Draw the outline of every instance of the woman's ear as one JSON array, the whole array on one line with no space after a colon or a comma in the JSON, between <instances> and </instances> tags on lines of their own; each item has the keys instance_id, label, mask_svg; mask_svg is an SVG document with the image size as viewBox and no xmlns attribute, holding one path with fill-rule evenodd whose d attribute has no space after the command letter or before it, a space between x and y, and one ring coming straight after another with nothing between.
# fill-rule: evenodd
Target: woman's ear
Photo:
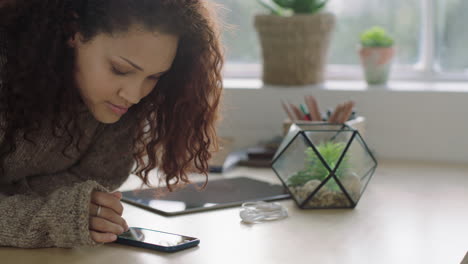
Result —
<instances>
[{"instance_id":1,"label":"woman's ear","mask_svg":"<svg viewBox=\"0 0 468 264\"><path fill-rule=\"evenodd\" d=\"M77 40L77 38L76 34L78 33L76 33L70 37L67 41L68 46L72 48L75 48L77 43L76 44Z\"/></svg>"},{"instance_id":2,"label":"woman's ear","mask_svg":"<svg viewBox=\"0 0 468 264\"><path fill-rule=\"evenodd\" d=\"M77 13L76 12L72 12L70 15L73 17L72 22L69 22L64 28L66 32L74 32L73 34L67 41L68 46L73 48L76 47L77 43L81 36L78 31L77 20L79 17Z\"/></svg>"},{"instance_id":3,"label":"woman's ear","mask_svg":"<svg viewBox=\"0 0 468 264\"><path fill-rule=\"evenodd\" d=\"M70 37L67 41L68 46L72 48L76 48L77 47L79 43L82 38L82 35L78 32L75 33L75 34Z\"/></svg>"}]
</instances>

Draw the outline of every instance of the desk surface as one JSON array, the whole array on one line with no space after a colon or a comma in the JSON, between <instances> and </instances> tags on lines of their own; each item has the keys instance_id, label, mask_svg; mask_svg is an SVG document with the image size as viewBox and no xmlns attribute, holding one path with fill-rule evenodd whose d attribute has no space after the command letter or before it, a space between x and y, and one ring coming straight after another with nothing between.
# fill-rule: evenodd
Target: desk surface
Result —
<instances>
[{"instance_id":1,"label":"desk surface","mask_svg":"<svg viewBox=\"0 0 468 264\"><path fill-rule=\"evenodd\" d=\"M125 203L124 216L130 226L138 226L198 237L201 241L200 246L175 253L163 253L115 244L109 244L96 248L60 249L28 249L0 248L0 263L6 263L140 263L272 263L364 264L368 263L415 264L437 264L460 263L468 250L468 166L444 164L393 162L387 161L380 164L365 193L355 209L339 210L299 210L291 200L280 202L288 208L290 216L286 219L262 224L248 225L241 223L239 216L239 207L172 217L163 217ZM274 182L278 181L271 170L239 168L224 175L209 175L213 178L247 175ZM139 185L132 176L120 189L127 190Z\"/></svg>"}]
</instances>

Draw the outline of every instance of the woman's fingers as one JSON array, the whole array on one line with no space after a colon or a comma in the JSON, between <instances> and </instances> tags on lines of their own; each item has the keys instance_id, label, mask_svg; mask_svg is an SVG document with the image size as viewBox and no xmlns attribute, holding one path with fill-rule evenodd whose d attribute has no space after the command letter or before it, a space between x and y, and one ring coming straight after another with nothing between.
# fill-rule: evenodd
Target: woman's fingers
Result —
<instances>
[{"instance_id":1,"label":"woman's fingers","mask_svg":"<svg viewBox=\"0 0 468 264\"><path fill-rule=\"evenodd\" d=\"M122 193L117 191L117 192L110 193L112 194L112 195L116 197L120 200L122 197Z\"/></svg>"},{"instance_id":2,"label":"woman's fingers","mask_svg":"<svg viewBox=\"0 0 468 264\"><path fill-rule=\"evenodd\" d=\"M103 233L94 231L90 231L91 238L96 242L101 243L107 243L115 241L117 238L118 237L114 234L110 233Z\"/></svg>"},{"instance_id":3,"label":"woman's fingers","mask_svg":"<svg viewBox=\"0 0 468 264\"><path fill-rule=\"evenodd\" d=\"M91 216L95 216L105 219L121 226L126 230L128 229L128 226L124 218L123 218L112 210L106 207L102 207L98 216L96 214L98 207L99 206L91 202L90 209L90 214Z\"/></svg>"},{"instance_id":4,"label":"woman's fingers","mask_svg":"<svg viewBox=\"0 0 468 264\"><path fill-rule=\"evenodd\" d=\"M91 196L91 201L96 204L109 208L115 211L117 214L122 215L123 211L123 207L121 203L119 198L118 198L114 195L104 192L94 191Z\"/></svg>"},{"instance_id":5,"label":"woman's fingers","mask_svg":"<svg viewBox=\"0 0 468 264\"><path fill-rule=\"evenodd\" d=\"M106 233L112 233L118 235L122 234L125 231L123 227L108 220L100 217L92 217L90 218L89 229L91 230Z\"/></svg>"},{"instance_id":6,"label":"woman's fingers","mask_svg":"<svg viewBox=\"0 0 468 264\"><path fill-rule=\"evenodd\" d=\"M126 230L128 230L128 226L125 220L121 217L123 212L123 207L120 201L123 195L119 192L110 193L95 191L91 195L91 200L89 212L90 217L89 222L90 235L93 240L99 243L107 243L115 241L118 235L122 234ZM102 206L99 212L99 216L97 216L97 211L99 206Z\"/></svg>"}]
</instances>

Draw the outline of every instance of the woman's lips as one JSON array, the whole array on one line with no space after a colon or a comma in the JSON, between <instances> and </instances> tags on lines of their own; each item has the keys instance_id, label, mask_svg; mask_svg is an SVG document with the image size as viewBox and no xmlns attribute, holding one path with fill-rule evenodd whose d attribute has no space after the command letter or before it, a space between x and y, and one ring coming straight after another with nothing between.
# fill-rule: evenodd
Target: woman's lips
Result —
<instances>
[{"instance_id":1,"label":"woman's lips","mask_svg":"<svg viewBox=\"0 0 468 264\"><path fill-rule=\"evenodd\" d=\"M117 114L121 115L125 114L128 110L128 108L120 107L111 103L107 103L110 109Z\"/></svg>"}]
</instances>

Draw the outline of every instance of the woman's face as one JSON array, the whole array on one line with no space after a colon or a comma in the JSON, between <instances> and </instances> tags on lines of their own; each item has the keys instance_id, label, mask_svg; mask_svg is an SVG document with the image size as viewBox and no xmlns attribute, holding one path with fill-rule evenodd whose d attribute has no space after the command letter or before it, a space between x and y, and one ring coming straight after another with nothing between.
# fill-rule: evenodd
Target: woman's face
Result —
<instances>
[{"instance_id":1,"label":"woman's face","mask_svg":"<svg viewBox=\"0 0 468 264\"><path fill-rule=\"evenodd\" d=\"M115 36L100 34L87 43L81 42L81 34L77 33L74 38L69 40L69 45L75 49L76 58L75 69L75 79L83 100L95 119L103 123L112 123L117 122L127 109L136 104L151 92L162 75L169 70L176 54L178 40L177 36L154 32L140 31L133 29L126 33Z\"/></svg>"}]
</instances>

